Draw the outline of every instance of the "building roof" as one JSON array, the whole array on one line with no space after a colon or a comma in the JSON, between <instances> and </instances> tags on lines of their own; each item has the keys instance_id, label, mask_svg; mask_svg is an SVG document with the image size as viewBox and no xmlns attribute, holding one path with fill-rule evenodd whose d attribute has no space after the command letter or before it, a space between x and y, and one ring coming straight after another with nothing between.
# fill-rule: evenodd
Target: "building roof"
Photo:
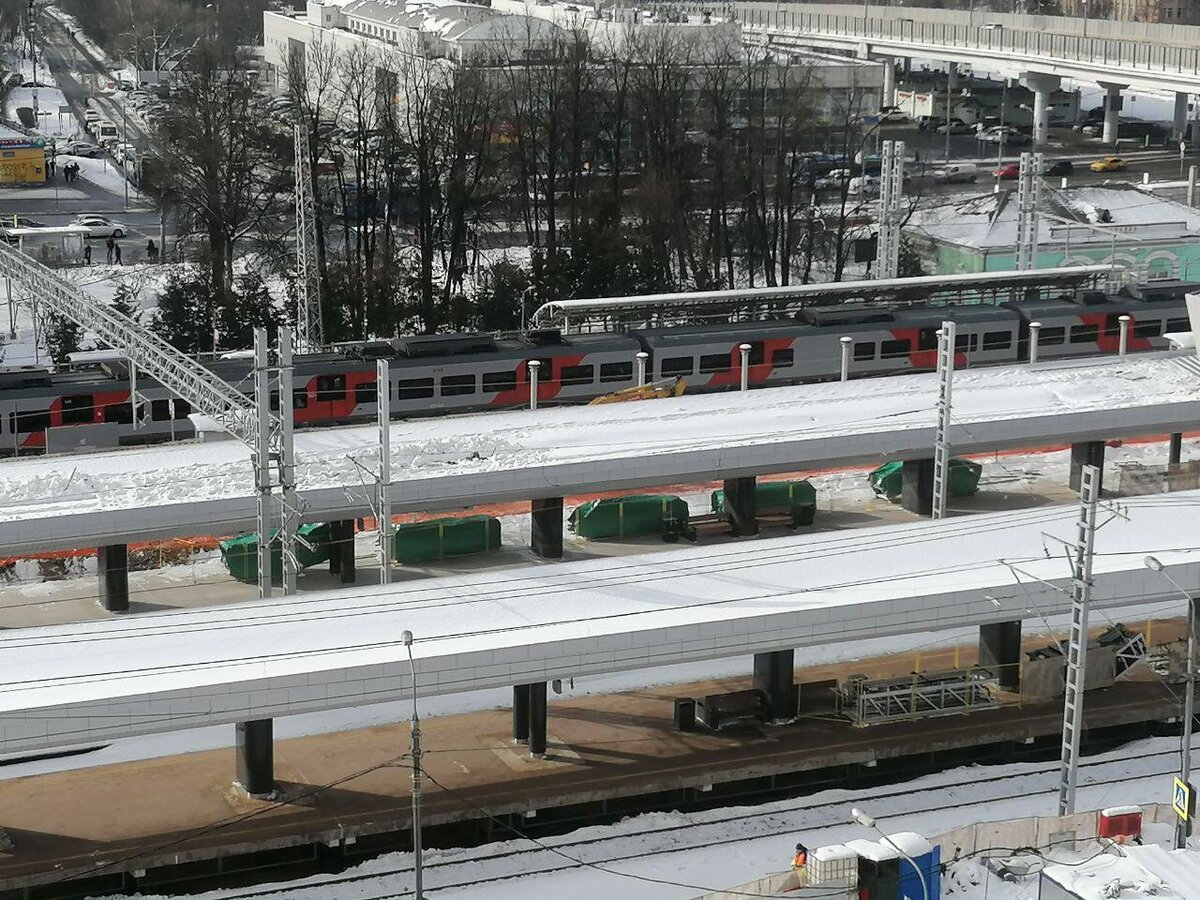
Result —
<instances>
[{"instance_id":1,"label":"building roof","mask_svg":"<svg viewBox=\"0 0 1200 900\"><path fill-rule=\"evenodd\" d=\"M1121 243L1143 239L1183 238L1200 239L1200 212L1181 203L1140 190L1137 186L1125 184L1108 184L1060 189L1042 188L1040 202L1039 241L1063 240L1069 226L1071 244L1107 243L1112 240L1112 226L1118 226ZM1015 189L951 199L942 203L916 210L907 226L940 241L983 249L1012 247L1016 244L1018 215Z\"/></svg>"},{"instance_id":2,"label":"building roof","mask_svg":"<svg viewBox=\"0 0 1200 900\"><path fill-rule=\"evenodd\" d=\"M1079 864L1048 865L1042 872L1042 877L1053 881L1083 900L1108 900L1119 898L1153 897L1157 900L1200 900L1200 852L1189 850L1168 851L1156 845L1132 846L1122 848L1123 855L1103 855Z\"/></svg>"}]
</instances>

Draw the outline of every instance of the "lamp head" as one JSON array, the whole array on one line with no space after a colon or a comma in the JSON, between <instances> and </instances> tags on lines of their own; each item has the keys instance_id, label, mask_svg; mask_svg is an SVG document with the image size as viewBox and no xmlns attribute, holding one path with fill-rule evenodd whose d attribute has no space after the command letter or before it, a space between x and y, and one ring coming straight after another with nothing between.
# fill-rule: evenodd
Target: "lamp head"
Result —
<instances>
[{"instance_id":1,"label":"lamp head","mask_svg":"<svg viewBox=\"0 0 1200 900\"><path fill-rule=\"evenodd\" d=\"M401 637L403 645L407 647L411 647L413 643L414 639L412 632L408 630L403 630Z\"/></svg>"},{"instance_id":2,"label":"lamp head","mask_svg":"<svg viewBox=\"0 0 1200 900\"><path fill-rule=\"evenodd\" d=\"M850 816L851 820L867 828L874 828L876 823L875 819L863 810L857 807L853 807L850 812Z\"/></svg>"},{"instance_id":3,"label":"lamp head","mask_svg":"<svg viewBox=\"0 0 1200 900\"><path fill-rule=\"evenodd\" d=\"M1152 571L1161 572L1166 568L1156 557L1149 555L1143 559L1144 566Z\"/></svg>"}]
</instances>

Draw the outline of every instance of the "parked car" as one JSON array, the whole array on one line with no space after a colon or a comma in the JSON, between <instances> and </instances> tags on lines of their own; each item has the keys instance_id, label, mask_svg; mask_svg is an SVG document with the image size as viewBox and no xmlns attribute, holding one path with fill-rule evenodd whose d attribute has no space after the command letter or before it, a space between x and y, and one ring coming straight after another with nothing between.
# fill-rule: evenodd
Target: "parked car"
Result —
<instances>
[{"instance_id":1,"label":"parked car","mask_svg":"<svg viewBox=\"0 0 1200 900\"><path fill-rule=\"evenodd\" d=\"M995 126L986 130L980 134L980 140L993 143L1011 146L1024 146L1032 144L1032 137L1011 126Z\"/></svg>"},{"instance_id":2,"label":"parked car","mask_svg":"<svg viewBox=\"0 0 1200 900\"><path fill-rule=\"evenodd\" d=\"M70 140L64 146L62 152L67 155L89 158L98 158L104 151L98 146L92 143L78 140Z\"/></svg>"},{"instance_id":3,"label":"parked car","mask_svg":"<svg viewBox=\"0 0 1200 900\"><path fill-rule=\"evenodd\" d=\"M88 228L88 238L106 238L110 236L120 239L128 233L129 229L127 225L101 215L85 214L74 217L72 225Z\"/></svg>"},{"instance_id":4,"label":"parked car","mask_svg":"<svg viewBox=\"0 0 1200 900\"><path fill-rule=\"evenodd\" d=\"M939 121L944 123L944 117L941 118L929 115L923 115L918 117L916 121L919 130L926 131L932 127L936 127Z\"/></svg>"},{"instance_id":5,"label":"parked car","mask_svg":"<svg viewBox=\"0 0 1200 900\"><path fill-rule=\"evenodd\" d=\"M1000 180L1010 180L1017 179L1020 175L1020 163L1009 163L993 171L993 175Z\"/></svg>"},{"instance_id":6,"label":"parked car","mask_svg":"<svg viewBox=\"0 0 1200 900\"><path fill-rule=\"evenodd\" d=\"M839 189L850 181L852 176L852 171L848 168L837 168L832 170L822 177L816 179L815 186L818 190L828 190Z\"/></svg>"},{"instance_id":7,"label":"parked car","mask_svg":"<svg viewBox=\"0 0 1200 900\"><path fill-rule=\"evenodd\" d=\"M953 183L973 183L978 179L979 167L974 163L950 163L934 170L932 174L935 181L946 184Z\"/></svg>"},{"instance_id":8,"label":"parked car","mask_svg":"<svg viewBox=\"0 0 1200 900\"><path fill-rule=\"evenodd\" d=\"M878 119L879 124L894 124L907 123L909 120L908 116L895 107L890 107L879 110Z\"/></svg>"},{"instance_id":9,"label":"parked car","mask_svg":"<svg viewBox=\"0 0 1200 900\"><path fill-rule=\"evenodd\" d=\"M936 127L936 131L940 134L969 134L975 131L974 126L958 119L953 119L948 123L944 122Z\"/></svg>"},{"instance_id":10,"label":"parked car","mask_svg":"<svg viewBox=\"0 0 1200 900\"><path fill-rule=\"evenodd\" d=\"M1100 173L1107 172L1124 171L1127 167L1127 161L1121 157L1113 156L1107 156L1091 163L1089 168L1094 172Z\"/></svg>"},{"instance_id":11,"label":"parked car","mask_svg":"<svg viewBox=\"0 0 1200 900\"><path fill-rule=\"evenodd\" d=\"M1074 174L1074 166L1072 161L1068 160L1049 161L1045 166L1042 174L1045 176L1055 177L1068 176Z\"/></svg>"}]
</instances>

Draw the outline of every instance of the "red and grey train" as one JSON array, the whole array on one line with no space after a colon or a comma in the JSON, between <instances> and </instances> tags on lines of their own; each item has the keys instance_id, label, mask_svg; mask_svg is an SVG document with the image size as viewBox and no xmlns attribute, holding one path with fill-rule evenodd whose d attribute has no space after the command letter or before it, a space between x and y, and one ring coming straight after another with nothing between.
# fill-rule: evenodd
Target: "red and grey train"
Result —
<instances>
[{"instance_id":1,"label":"red and grey train","mask_svg":"<svg viewBox=\"0 0 1200 900\"><path fill-rule=\"evenodd\" d=\"M390 357L392 412L398 418L524 406L530 397L527 361L539 360L539 404L578 403L636 384L636 353L646 351L649 379L685 376L689 392L736 389L741 381L739 344L750 343L748 380L753 385L781 385L837 378L840 366L840 337L852 337L852 371L855 376L895 374L936 368L936 331L945 318L957 322L957 365L966 366L1009 363L1028 358L1029 322L1040 321L1039 358L1050 359L1112 354L1118 350L1121 314L1132 316L1129 351L1166 349L1165 333L1190 330L1183 295L1193 286L1174 283L1111 295L1095 292L1044 300L1020 300L998 305L938 306L845 305L811 308L787 320L640 329L618 334L563 335L554 330L533 331L520 339L502 340L486 334L432 335L369 343L350 351L297 357L292 405L298 427L373 421L376 409L375 357ZM194 436L188 404L151 380L139 380L139 420L135 428L127 370L118 360L57 372L27 368L0 372L0 451L7 454L151 443ZM226 359L208 364L217 375L245 392L253 391L249 359Z\"/></svg>"}]
</instances>

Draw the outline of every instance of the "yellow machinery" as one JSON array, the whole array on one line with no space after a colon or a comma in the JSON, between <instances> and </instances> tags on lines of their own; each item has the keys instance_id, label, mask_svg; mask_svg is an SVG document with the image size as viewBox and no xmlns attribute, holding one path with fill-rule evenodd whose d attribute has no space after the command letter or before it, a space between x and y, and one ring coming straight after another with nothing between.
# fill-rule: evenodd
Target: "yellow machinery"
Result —
<instances>
[{"instance_id":1,"label":"yellow machinery","mask_svg":"<svg viewBox=\"0 0 1200 900\"><path fill-rule=\"evenodd\" d=\"M628 388L598 397L590 401L589 405L654 399L681 396L686 390L686 381L682 376L672 379L667 379L639 386Z\"/></svg>"}]
</instances>

